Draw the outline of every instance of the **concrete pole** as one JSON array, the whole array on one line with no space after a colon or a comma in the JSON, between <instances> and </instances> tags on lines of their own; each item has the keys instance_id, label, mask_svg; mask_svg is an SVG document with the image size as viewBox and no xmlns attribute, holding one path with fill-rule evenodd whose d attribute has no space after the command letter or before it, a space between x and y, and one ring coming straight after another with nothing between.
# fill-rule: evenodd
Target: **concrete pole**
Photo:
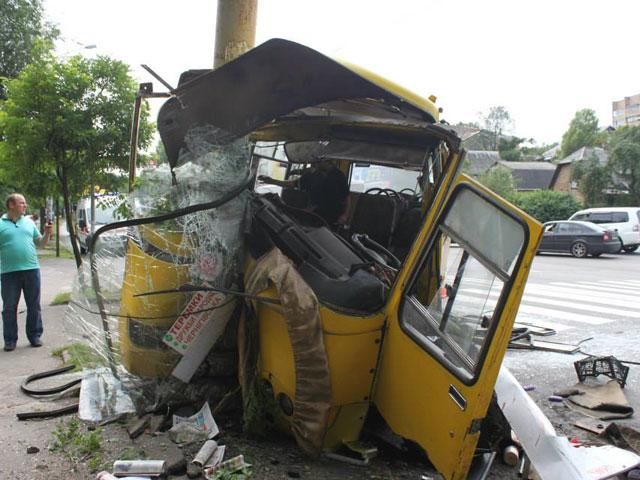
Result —
<instances>
[{"instance_id":1,"label":"concrete pole","mask_svg":"<svg viewBox=\"0 0 640 480\"><path fill-rule=\"evenodd\" d=\"M257 0L218 0L214 57L214 69L239 56L255 46L256 21L257 17Z\"/></svg>"}]
</instances>

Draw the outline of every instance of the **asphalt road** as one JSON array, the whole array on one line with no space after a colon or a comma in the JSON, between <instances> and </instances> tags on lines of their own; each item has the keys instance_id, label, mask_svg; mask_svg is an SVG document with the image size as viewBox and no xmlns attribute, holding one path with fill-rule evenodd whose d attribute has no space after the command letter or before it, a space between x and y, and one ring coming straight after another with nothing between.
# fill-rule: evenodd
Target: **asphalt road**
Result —
<instances>
[{"instance_id":1,"label":"asphalt road","mask_svg":"<svg viewBox=\"0 0 640 480\"><path fill-rule=\"evenodd\" d=\"M640 253L605 255L598 258L574 258L568 255L540 254L535 258L516 322L527 322L554 329L556 334L545 339L553 341L580 345L582 351L601 356L611 355L620 360L640 361L640 257ZM537 351L519 351L509 350L504 363L522 384L535 386L532 396L552 420L559 431L568 434L578 434L582 439L586 433L573 428L573 423L580 415L565 411L562 405L548 401L548 396L559 390L570 387L578 382L573 363L585 357L581 353L571 354ZM640 365L628 364L630 368L624 392L629 402L637 412L640 407ZM636 413L632 418L620 421L640 431L640 414Z\"/></svg>"}]
</instances>

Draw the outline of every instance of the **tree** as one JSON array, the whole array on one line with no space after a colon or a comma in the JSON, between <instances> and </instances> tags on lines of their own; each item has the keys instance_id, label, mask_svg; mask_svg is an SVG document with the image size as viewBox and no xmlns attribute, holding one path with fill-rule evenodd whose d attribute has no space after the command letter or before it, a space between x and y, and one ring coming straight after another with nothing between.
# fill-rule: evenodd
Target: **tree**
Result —
<instances>
[{"instance_id":1,"label":"tree","mask_svg":"<svg viewBox=\"0 0 640 480\"><path fill-rule=\"evenodd\" d=\"M0 5L0 98L4 98L5 92L2 78L15 78L25 66L31 62L35 51L34 47L39 39L53 40L58 34L57 30L42 21L42 9L41 0L1 0Z\"/></svg>"},{"instance_id":2,"label":"tree","mask_svg":"<svg viewBox=\"0 0 640 480\"><path fill-rule=\"evenodd\" d=\"M493 148L494 150L498 149L499 140L505 129L509 128L514 124L509 113L504 106L497 106L495 107L491 107L487 115L481 115L485 128L493 133L495 140Z\"/></svg>"},{"instance_id":3,"label":"tree","mask_svg":"<svg viewBox=\"0 0 640 480\"><path fill-rule=\"evenodd\" d=\"M499 195L507 199L515 193L515 183L510 170L500 165L490 169L480 176L479 182Z\"/></svg>"},{"instance_id":4,"label":"tree","mask_svg":"<svg viewBox=\"0 0 640 480\"><path fill-rule=\"evenodd\" d=\"M583 147L591 147L596 145L600 138L598 127L598 120L594 111L590 109L584 109L577 112L571 121L568 130L563 134L561 145L561 153L560 158L564 158Z\"/></svg>"},{"instance_id":5,"label":"tree","mask_svg":"<svg viewBox=\"0 0 640 480\"><path fill-rule=\"evenodd\" d=\"M507 138L500 138L498 142L498 149L501 159L508 161L518 161L522 160L522 152L520 148L520 144L524 142L526 139L515 137Z\"/></svg>"},{"instance_id":6,"label":"tree","mask_svg":"<svg viewBox=\"0 0 640 480\"><path fill-rule=\"evenodd\" d=\"M640 127L635 126L631 127L623 127L615 131L611 136L609 147L610 152L609 159L609 167L614 174L619 178L624 181L628 189L631 200L634 204L640 204Z\"/></svg>"},{"instance_id":7,"label":"tree","mask_svg":"<svg viewBox=\"0 0 640 480\"><path fill-rule=\"evenodd\" d=\"M570 194L548 190L541 190L539 191L518 193L510 199L514 204L541 222L556 220L566 219L582 207Z\"/></svg>"},{"instance_id":8,"label":"tree","mask_svg":"<svg viewBox=\"0 0 640 480\"><path fill-rule=\"evenodd\" d=\"M27 66L17 78L9 82L8 98L0 111L0 130L4 135L4 142L0 142L0 163L8 176L26 192L55 192L62 197L67 223L78 267L81 261L71 214L71 204L98 181L112 168L127 170L131 119L137 85L129 75L127 64L104 57L90 60L77 56L59 63L50 52L44 52L35 62ZM150 137L151 128L147 121L148 107L141 113L140 144L145 147Z\"/></svg>"},{"instance_id":9,"label":"tree","mask_svg":"<svg viewBox=\"0 0 640 480\"><path fill-rule=\"evenodd\" d=\"M611 186L611 174L609 170L606 166L601 166L594 153L591 157L582 161L573 163L571 173L572 179L578 183L579 189L583 196L585 201L585 206L592 207L606 205L605 193L607 188Z\"/></svg>"}]
</instances>

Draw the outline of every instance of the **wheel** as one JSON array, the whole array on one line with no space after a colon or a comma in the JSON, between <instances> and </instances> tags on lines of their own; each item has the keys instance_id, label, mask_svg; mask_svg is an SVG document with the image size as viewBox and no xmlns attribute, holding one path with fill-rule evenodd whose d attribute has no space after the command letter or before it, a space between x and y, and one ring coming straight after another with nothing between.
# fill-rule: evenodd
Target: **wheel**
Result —
<instances>
[{"instance_id":1,"label":"wheel","mask_svg":"<svg viewBox=\"0 0 640 480\"><path fill-rule=\"evenodd\" d=\"M635 246L623 246L622 249L625 253L631 253L635 252L638 248L640 246L636 245L633 245Z\"/></svg>"},{"instance_id":2,"label":"wheel","mask_svg":"<svg viewBox=\"0 0 640 480\"><path fill-rule=\"evenodd\" d=\"M586 256L588 252L587 246L584 242L580 241L575 241L572 245L570 249L570 253L575 257L580 258L582 258Z\"/></svg>"}]
</instances>

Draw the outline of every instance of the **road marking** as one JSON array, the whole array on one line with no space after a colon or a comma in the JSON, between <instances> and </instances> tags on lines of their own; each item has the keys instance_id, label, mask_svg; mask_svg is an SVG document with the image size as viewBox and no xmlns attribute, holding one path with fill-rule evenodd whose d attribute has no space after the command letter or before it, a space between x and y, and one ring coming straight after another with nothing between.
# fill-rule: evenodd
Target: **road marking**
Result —
<instances>
[{"instance_id":1,"label":"road marking","mask_svg":"<svg viewBox=\"0 0 640 480\"><path fill-rule=\"evenodd\" d=\"M575 322L584 323L592 325L600 325L610 323L612 319L605 319L563 311L556 310L532 306L525 304L520 306L520 311L535 314L546 316L546 317L564 320L570 320Z\"/></svg>"},{"instance_id":2,"label":"road marking","mask_svg":"<svg viewBox=\"0 0 640 480\"><path fill-rule=\"evenodd\" d=\"M563 302L541 298L532 300L525 296L522 301L519 311L523 312L540 314L552 318L569 319L583 323L596 325L609 323L614 320L610 318L593 317L594 316L570 312L564 310L551 309L528 304L530 301L534 303L546 303L544 304L563 306L573 309L580 309L569 302ZM466 289L462 292L483 296L484 292L474 289ZM594 312L599 310L604 311L607 309L601 308L585 306L582 309L589 309ZM634 312L619 311L625 314L629 313L636 314ZM493 297L496 295L492 293L491 296Z\"/></svg>"},{"instance_id":3,"label":"road marking","mask_svg":"<svg viewBox=\"0 0 640 480\"><path fill-rule=\"evenodd\" d=\"M631 287L640 288L640 281L630 280L617 281L609 280L603 280L602 283L610 284L619 285L623 287Z\"/></svg>"},{"instance_id":4,"label":"road marking","mask_svg":"<svg viewBox=\"0 0 640 480\"><path fill-rule=\"evenodd\" d=\"M566 307L575 310L584 310L590 312L617 315L625 318L637 316L640 312L640 311L622 310L605 306L598 306L590 304L578 304L571 302L550 299L548 298L527 295L524 299L524 304L533 303L541 303L547 305L553 305L561 307Z\"/></svg>"},{"instance_id":5,"label":"road marking","mask_svg":"<svg viewBox=\"0 0 640 480\"><path fill-rule=\"evenodd\" d=\"M604 285L599 282L590 282L582 281L577 283L572 284L563 282L552 282L551 285L572 285L575 287L581 287L589 289L595 289L599 291L615 293L620 293L635 294L640 293L640 288L636 288L628 286L624 287L613 285Z\"/></svg>"},{"instance_id":6,"label":"road marking","mask_svg":"<svg viewBox=\"0 0 640 480\"><path fill-rule=\"evenodd\" d=\"M526 301L527 296L533 293L563 299L570 299L592 304L612 305L614 302L616 306L629 308L633 310L640 310L640 303L636 300L630 300L634 295L629 295L603 294L599 292L595 292L577 293L576 288L568 288L539 285L529 285L525 290L523 298ZM599 295L593 295L593 293L599 293Z\"/></svg>"},{"instance_id":7,"label":"road marking","mask_svg":"<svg viewBox=\"0 0 640 480\"><path fill-rule=\"evenodd\" d=\"M580 310L589 309L588 305L595 304L603 305L610 307L613 305L619 309L619 314L625 317L634 317L640 315L640 301L635 300L635 292L632 294L617 294L597 291L595 292L588 289L582 288L580 284L564 284L572 287L567 287L557 286L561 281L547 285L527 283L523 297L522 304L530 300L539 302L541 301L532 299L536 296L543 298L551 297L563 300L574 300L581 303L567 303L566 307ZM486 290L482 290L470 288L475 294L486 295ZM495 288L490 295L496 296L498 292ZM476 282L479 287L484 285L480 282Z\"/></svg>"}]
</instances>

